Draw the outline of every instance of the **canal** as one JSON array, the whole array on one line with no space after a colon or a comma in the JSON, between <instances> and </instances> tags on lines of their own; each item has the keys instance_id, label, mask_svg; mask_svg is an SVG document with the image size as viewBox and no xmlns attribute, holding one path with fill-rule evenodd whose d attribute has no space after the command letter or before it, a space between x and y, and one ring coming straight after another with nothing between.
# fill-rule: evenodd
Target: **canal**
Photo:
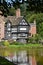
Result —
<instances>
[{"instance_id":1,"label":"canal","mask_svg":"<svg viewBox=\"0 0 43 65\"><path fill-rule=\"evenodd\" d=\"M33 49L35 48L27 49L23 49L19 50L21 49L18 50L14 48L13 49L9 48L5 49L6 48L0 48L0 55L1 57L5 57L5 59L6 59L11 62L12 62L17 65L43 65L43 48L39 48Z\"/></svg>"}]
</instances>

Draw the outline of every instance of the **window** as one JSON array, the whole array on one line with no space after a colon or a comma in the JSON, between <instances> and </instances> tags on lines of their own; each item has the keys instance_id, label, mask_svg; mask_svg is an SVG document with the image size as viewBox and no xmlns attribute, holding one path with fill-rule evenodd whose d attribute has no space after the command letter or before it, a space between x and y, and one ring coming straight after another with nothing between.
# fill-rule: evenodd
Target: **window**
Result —
<instances>
[{"instance_id":1,"label":"window","mask_svg":"<svg viewBox=\"0 0 43 65\"><path fill-rule=\"evenodd\" d=\"M20 30L26 30L26 28L20 28Z\"/></svg>"},{"instance_id":2,"label":"window","mask_svg":"<svg viewBox=\"0 0 43 65\"><path fill-rule=\"evenodd\" d=\"M12 39L17 39L17 35L16 34L12 34Z\"/></svg>"},{"instance_id":3,"label":"window","mask_svg":"<svg viewBox=\"0 0 43 65\"><path fill-rule=\"evenodd\" d=\"M10 27L12 25L9 23L7 23L7 27Z\"/></svg>"},{"instance_id":4,"label":"window","mask_svg":"<svg viewBox=\"0 0 43 65\"><path fill-rule=\"evenodd\" d=\"M10 31L12 29L8 28L7 30Z\"/></svg>"},{"instance_id":5,"label":"window","mask_svg":"<svg viewBox=\"0 0 43 65\"><path fill-rule=\"evenodd\" d=\"M12 24L9 23L8 25L10 26Z\"/></svg>"},{"instance_id":6,"label":"window","mask_svg":"<svg viewBox=\"0 0 43 65\"><path fill-rule=\"evenodd\" d=\"M12 32L17 32L17 28L12 28Z\"/></svg>"},{"instance_id":7,"label":"window","mask_svg":"<svg viewBox=\"0 0 43 65\"><path fill-rule=\"evenodd\" d=\"M11 23L10 20L7 20L7 22L5 24L6 27L11 27Z\"/></svg>"},{"instance_id":8,"label":"window","mask_svg":"<svg viewBox=\"0 0 43 65\"><path fill-rule=\"evenodd\" d=\"M5 33L10 34L12 32L7 32Z\"/></svg>"},{"instance_id":9,"label":"window","mask_svg":"<svg viewBox=\"0 0 43 65\"><path fill-rule=\"evenodd\" d=\"M16 39L17 38L13 36L12 39Z\"/></svg>"},{"instance_id":10,"label":"window","mask_svg":"<svg viewBox=\"0 0 43 65\"><path fill-rule=\"evenodd\" d=\"M17 35L20 37L27 37L27 34L23 33Z\"/></svg>"},{"instance_id":11,"label":"window","mask_svg":"<svg viewBox=\"0 0 43 65\"><path fill-rule=\"evenodd\" d=\"M11 33L10 32L6 32L6 36L10 37L11 35Z\"/></svg>"},{"instance_id":12,"label":"window","mask_svg":"<svg viewBox=\"0 0 43 65\"><path fill-rule=\"evenodd\" d=\"M7 35L10 36L10 35L11 34Z\"/></svg>"}]
</instances>

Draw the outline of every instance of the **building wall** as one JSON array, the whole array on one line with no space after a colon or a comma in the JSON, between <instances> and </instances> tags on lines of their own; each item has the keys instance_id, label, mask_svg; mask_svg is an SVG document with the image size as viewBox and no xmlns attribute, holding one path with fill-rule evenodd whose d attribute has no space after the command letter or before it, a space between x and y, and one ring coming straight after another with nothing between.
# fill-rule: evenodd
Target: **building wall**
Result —
<instances>
[{"instance_id":1,"label":"building wall","mask_svg":"<svg viewBox=\"0 0 43 65\"><path fill-rule=\"evenodd\" d=\"M4 17L0 15L0 41L3 37L4 39Z\"/></svg>"},{"instance_id":2,"label":"building wall","mask_svg":"<svg viewBox=\"0 0 43 65\"><path fill-rule=\"evenodd\" d=\"M6 24L6 31L5 32L7 32L5 33L5 37L8 40L8 39L17 40L18 42L23 42L24 41L26 43L26 39L28 38L29 35L28 33L32 34L30 36L35 35L36 34L36 24L35 23L32 23L30 25L27 24L26 21L23 20L21 20L21 22L18 24L18 26L14 25L14 28L13 25L11 25L12 27L9 27L9 24L10 22L7 21L7 24ZM8 30L10 28L10 30ZM12 24L12 23L11 24Z\"/></svg>"},{"instance_id":3,"label":"building wall","mask_svg":"<svg viewBox=\"0 0 43 65\"><path fill-rule=\"evenodd\" d=\"M22 38L22 39L27 39L28 36L27 36L28 34L24 32L29 32L31 34L31 37L32 35L36 34L36 24L35 23L33 23L30 25L30 29L29 29L29 26L27 26L28 24L25 22L25 20L23 20L20 22L20 24L19 24L20 26L18 26L17 31L16 31L16 28L13 29L13 28L11 28L11 31L8 31L8 29L6 29L6 31L5 31L5 21L4 21L4 17L0 15L0 41L1 39L6 37L6 39L9 39L10 38L11 39L11 38L16 38L16 37L20 39ZM12 35L12 33L13 32L12 29L14 30L15 33L14 36ZM11 35L10 37L7 37L9 33L10 32ZM19 32L18 35L16 36L15 34L16 34L16 32ZM5 34L5 32L8 32ZM21 34L20 32L22 32ZM24 25L24 24L26 24ZM25 25L27 25L25 26ZM23 25L24 25L24 26ZM9 27L10 28L10 27ZM13 37L12 37L13 36ZM14 36L15 36L15 37ZM17 36L18 36L18 37Z\"/></svg>"},{"instance_id":4,"label":"building wall","mask_svg":"<svg viewBox=\"0 0 43 65\"><path fill-rule=\"evenodd\" d=\"M36 34L36 24L35 26L33 22L33 25L30 25L30 28L29 32L31 35L31 36Z\"/></svg>"},{"instance_id":5,"label":"building wall","mask_svg":"<svg viewBox=\"0 0 43 65\"><path fill-rule=\"evenodd\" d=\"M23 40L26 44L26 40L28 37L28 32L29 28L28 30L29 27L26 21L25 20L21 20L21 22L17 25L11 25L11 26L10 28L9 23L12 21L7 21L6 26L5 24L6 28L5 26L6 32L5 30L6 34L5 32L5 37L7 40L10 39L17 41L16 40L19 42L23 42ZM10 30L7 29L11 28L10 29ZM11 36L10 34L11 32ZM11 24L12 24L12 23L11 22Z\"/></svg>"}]
</instances>

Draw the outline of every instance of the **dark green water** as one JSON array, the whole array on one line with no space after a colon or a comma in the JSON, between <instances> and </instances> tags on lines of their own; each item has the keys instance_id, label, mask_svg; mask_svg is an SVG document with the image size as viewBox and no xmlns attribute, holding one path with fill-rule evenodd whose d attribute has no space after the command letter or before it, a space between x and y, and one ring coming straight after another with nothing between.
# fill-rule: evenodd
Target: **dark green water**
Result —
<instances>
[{"instance_id":1,"label":"dark green water","mask_svg":"<svg viewBox=\"0 0 43 65\"><path fill-rule=\"evenodd\" d=\"M18 65L43 65L43 48L39 48L35 49L36 48L26 49L20 49L22 50L18 49L18 50L14 48L13 49L11 48L0 48L0 56L4 57L11 62L16 63Z\"/></svg>"}]
</instances>

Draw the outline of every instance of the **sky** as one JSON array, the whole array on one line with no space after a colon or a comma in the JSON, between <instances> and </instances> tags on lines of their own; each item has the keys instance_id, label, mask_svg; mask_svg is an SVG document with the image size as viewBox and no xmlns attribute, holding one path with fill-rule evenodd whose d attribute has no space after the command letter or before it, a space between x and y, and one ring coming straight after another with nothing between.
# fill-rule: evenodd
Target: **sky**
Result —
<instances>
[{"instance_id":1,"label":"sky","mask_svg":"<svg viewBox=\"0 0 43 65\"><path fill-rule=\"evenodd\" d=\"M11 0L6 0L7 2L11 2Z\"/></svg>"},{"instance_id":2,"label":"sky","mask_svg":"<svg viewBox=\"0 0 43 65\"><path fill-rule=\"evenodd\" d=\"M6 0L6 1L11 3L11 0ZM20 4L23 0L19 0L18 0L19 1L20 1ZM24 1L28 1L26 0L24 0ZM12 0L15 1L16 1L16 0Z\"/></svg>"}]
</instances>

